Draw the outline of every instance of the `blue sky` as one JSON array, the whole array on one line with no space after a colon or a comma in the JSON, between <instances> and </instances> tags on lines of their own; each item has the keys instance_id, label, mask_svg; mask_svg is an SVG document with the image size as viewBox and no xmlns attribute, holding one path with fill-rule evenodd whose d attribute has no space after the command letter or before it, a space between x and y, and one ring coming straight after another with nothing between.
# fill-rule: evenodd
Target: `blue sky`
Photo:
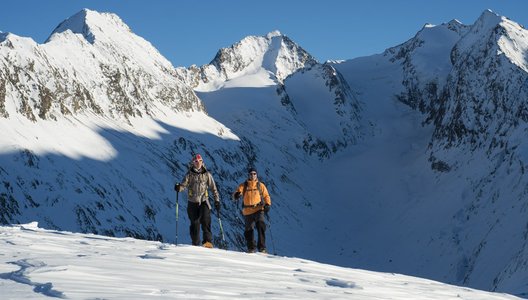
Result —
<instances>
[{"instance_id":1,"label":"blue sky","mask_svg":"<svg viewBox=\"0 0 528 300\"><path fill-rule=\"evenodd\" d=\"M349 0L267 0L263 1L241 0L182 0L178 1L160 0L141 1L137 0L18 0L0 3L0 31L33 38L37 43L43 43L56 26L64 20L84 8L117 14L134 32L149 41L175 66L203 65L211 61L220 48L227 47L249 35L262 35L278 29L322 62L331 59L347 59L379 53L387 48L400 44L413 36L425 23L440 24L456 19L465 24L473 24L483 11L488 8L521 24L528 25L528 0L380 0L359 1Z\"/></svg>"}]
</instances>

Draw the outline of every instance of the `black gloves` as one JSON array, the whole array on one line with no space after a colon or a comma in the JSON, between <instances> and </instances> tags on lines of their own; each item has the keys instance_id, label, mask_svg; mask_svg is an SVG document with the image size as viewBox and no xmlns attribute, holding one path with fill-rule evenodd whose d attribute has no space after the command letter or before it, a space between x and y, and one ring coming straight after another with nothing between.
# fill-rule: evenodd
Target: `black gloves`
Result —
<instances>
[{"instance_id":1,"label":"black gloves","mask_svg":"<svg viewBox=\"0 0 528 300\"><path fill-rule=\"evenodd\" d=\"M265 206L264 204L264 212L267 214L268 213L270 209L270 205L266 204Z\"/></svg>"},{"instance_id":2,"label":"black gloves","mask_svg":"<svg viewBox=\"0 0 528 300\"><path fill-rule=\"evenodd\" d=\"M241 194L240 192L235 192L234 195L234 199L237 200L240 198Z\"/></svg>"},{"instance_id":3,"label":"black gloves","mask_svg":"<svg viewBox=\"0 0 528 300\"><path fill-rule=\"evenodd\" d=\"M219 213L221 208L220 201L215 201L215 204L214 205L217 212Z\"/></svg>"},{"instance_id":4,"label":"black gloves","mask_svg":"<svg viewBox=\"0 0 528 300\"><path fill-rule=\"evenodd\" d=\"M179 183L176 183L174 187L174 190L178 192L181 192L183 189Z\"/></svg>"}]
</instances>

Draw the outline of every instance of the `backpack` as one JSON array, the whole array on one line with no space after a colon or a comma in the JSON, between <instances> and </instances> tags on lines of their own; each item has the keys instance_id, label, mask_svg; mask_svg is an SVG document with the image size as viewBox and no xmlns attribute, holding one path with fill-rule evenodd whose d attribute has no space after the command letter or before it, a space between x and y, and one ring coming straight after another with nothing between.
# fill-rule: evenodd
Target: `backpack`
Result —
<instances>
[{"instance_id":1,"label":"backpack","mask_svg":"<svg viewBox=\"0 0 528 300\"><path fill-rule=\"evenodd\" d=\"M261 200L258 204L252 205L244 205L244 201L242 201L242 206L243 208L250 207L264 206L263 202L264 200L261 185L262 184L264 184L257 180L256 186L257 184L257 189L259 193ZM242 193L242 197L244 197L248 187L248 181L247 179L244 183L243 191Z\"/></svg>"},{"instance_id":2,"label":"backpack","mask_svg":"<svg viewBox=\"0 0 528 300\"><path fill-rule=\"evenodd\" d=\"M188 165L187 175L188 174L191 172L192 172L192 168L194 168L194 167L191 161ZM205 163L203 163L202 166L204 170L204 173L209 173L205 165ZM193 192L190 186L188 191L190 196L194 195L193 194ZM208 198L209 196L208 191L208 187L205 191L205 197Z\"/></svg>"}]
</instances>

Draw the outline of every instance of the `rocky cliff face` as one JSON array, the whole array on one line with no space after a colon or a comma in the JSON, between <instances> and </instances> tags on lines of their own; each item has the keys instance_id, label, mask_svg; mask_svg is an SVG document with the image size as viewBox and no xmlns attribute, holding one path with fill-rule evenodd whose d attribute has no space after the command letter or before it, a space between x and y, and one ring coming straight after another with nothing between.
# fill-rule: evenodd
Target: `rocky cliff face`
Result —
<instances>
[{"instance_id":1,"label":"rocky cliff face","mask_svg":"<svg viewBox=\"0 0 528 300\"><path fill-rule=\"evenodd\" d=\"M462 225L474 227L477 223L483 230L467 239L471 242L464 246L465 263L461 263L459 278L464 284L478 281L478 272L485 268L485 261L492 259L492 254L500 245L498 236L511 236L511 248L505 251L498 268L500 273L488 279L495 288L500 287L513 278L512 269L525 271L526 227L522 216L526 206L526 187L528 183L525 172L528 161L525 154L527 149L524 139L527 128L526 110L528 98L527 88L528 78L526 56L528 31L516 23L486 11L464 36L454 46L450 56L453 66L441 95L435 103L431 115L435 129L431 145L431 160L442 162L457 173L466 173L470 170L482 169L469 183L473 196L464 202L466 219L460 220Z\"/></svg>"},{"instance_id":2,"label":"rocky cliff face","mask_svg":"<svg viewBox=\"0 0 528 300\"><path fill-rule=\"evenodd\" d=\"M451 51L450 56L453 67L447 79L447 83L435 106L432 116L436 126L435 139L440 140L443 146L451 147L463 142L473 145L473 149L479 147L494 148L506 142L502 137L509 136L510 131L527 121L526 102L528 98L526 87L528 76L525 60L518 61L519 54L526 51L526 39L528 32L517 24L505 18L486 11L472 27L470 31L458 41Z\"/></svg>"}]
</instances>

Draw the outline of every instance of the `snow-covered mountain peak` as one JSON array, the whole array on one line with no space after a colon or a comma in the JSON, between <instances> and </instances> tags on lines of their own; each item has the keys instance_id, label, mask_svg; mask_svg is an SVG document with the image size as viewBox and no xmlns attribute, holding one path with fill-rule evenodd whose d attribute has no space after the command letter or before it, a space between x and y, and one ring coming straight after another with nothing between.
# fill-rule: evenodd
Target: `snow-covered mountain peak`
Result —
<instances>
[{"instance_id":1,"label":"snow-covered mountain peak","mask_svg":"<svg viewBox=\"0 0 528 300\"><path fill-rule=\"evenodd\" d=\"M424 34L428 34L431 32L437 31L438 32L448 30L453 31L458 33L462 30L469 27L469 26L463 24L454 18L453 20L449 21L449 22L438 25L430 23L425 23L422 27L411 40L418 38L423 38ZM436 36L432 36L428 39L434 40L438 37ZM403 44L410 42L408 41Z\"/></svg>"},{"instance_id":2,"label":"snow-covered mountain peak","mask_svg":"<svg viewBox=\"0 0 528 300\"><path fill-rule=\"evenodd\" d=\"M415 37L417 37L425 41L429 40L429 42L445 38L441 35L450 35L452 40L456 40L460 39L461 35L466 33L470 26L465 25L456 20L453 20L447 23L443 23L439 25L427 24L419 31Z\"/></svg>"},{"instance_id":3,"label":"snow-covered mountain peak","mask_svg":"<svg viewBox=\"0 0 528 300\"><path fill-rule=\"evenodd\" d=\"M53 31L48 40L52 39L55 34L59 34L68 30L76 34L80 34L89 42L93 44L97 39L106 39L106 37L117 34L127 33L131 33L130 29L117 15L110 13L101 13L87 9L83 9L58 25L56 29Z\"/></svg>"},{"instance_id":4,"label":"snow-covered mountain peak","mask_svg":"<svg viewBox=\"0 0 528 300\"><path fill-rule=\"evenodd\" d=\"M71 45L76 42L72 40L71 34L79 35L90 44L95 47L94 51L99 52L106 52L102 55L95 55L101 57L107 57L109 61L115 61L115 55L122 57L125 61L131 61L130 65L135 68L138 67L148 70L161 68L168 72L173 72L173 66L152 44L136 34L124 23L120 17L112 13L102 13L87 9L83 9L58 25L45 43L50 48L55 46L62 48L66 44ZM82 45L72 45L76 47L88 48ZM108 52L113 52L109 56Z\"/></svg>"},{"instance_id":5,"label":"snow-covered mountain peak","mask_svg":"<svg viewBox=\"0 0 528 300\"><path fill-rule=\"evenodd\" d=\"M485 10L480 16L477 20L472 27L471 32L474 34L487 34L499 25L505 18L498 15L490 10Z\"/></svg>"},{"instance_id":6,"label":"snow-covered mountain peak","mask_svg":"<svg viewBox=\"0 0 528 300\"><path fill-rule=\"evenodd\" d=\"M268 33L266 36L267 39L270 39L274 37L282 36L282 34L279 30L275 30L273 31Z\"/></svg>"},{"instance_id":7,"label":"snow-covered mountain peak","mask_svg":"<svg viewBox=\"0 0 528 300\"><path fill-rule=\"evenodd\" d=\"M462 25L464 24L457 19L453 19L446 24L451 25Z\"/></svg>"},{"instance_id":8,"label":"snow-covered mountain peak","mask_svg":"<svg viewBox=\"0 0 528 300\"><path fill-rule=\"evenodd\" d=\"M15 34L8 32L0 32L0 44L6 45L7 47L12 48L16 46L14 45L24 45L24 47L35 47L37 44L32 38L19 36Z\"/></svg>"},{"instance_id":9,"label":"snow-covered mountain peak","mask_svg":"<svg viewBox=\"0 0 528 300\"><path fill-rule=\"evenodd\" d=\"M188 68L178 68L177 71L181 79L197 90L204 91L209 91L216 90L224 86L226 82L240 77L257 75L266 77L261 80L262 82L273 83L282 83L286 77L300 69L313 66L318 63L315 58L285 35L276 30L269 33L264 36L249 36L236 43L229 47L220 49L211 63L198 68L194 66Z\"/></svg>"},{"instance_id":10,"label":"snow-covered mountain peak","mask_svg":"<svg viewBox=\"0 0 528 300\"><path fill-rule=\"evenodd\" d=\"M418 31L414 37L402 44L388 49L384 52L384 56L388 57L391 62L401 64L404 72L403 85L407 86L407 91L398 96L399 100L415 108L420 107L420 110L426 110L429 105L429 100L425 100L430 96L425 96L419 91L426 88L433 94L442 88L452 67L450 54L453 47L468 30L470 27L462 24L455 20L439 25L426 24Z\"/></svg>"},{"instance_id":11,"label":"snow-covered mountain peak","mask_svg":"<svg viewBox=\"0 0 528 300\"><path fill-rule=\"evenodd\" d=\"M0 61L5 64L4 72L0 72L0 89L16 91L11 93L0 93L0 116L7 116L19 113L36 122L37 118L57 120L60 116L90 111L100 115L115 117L126 117L152 114L159 104L168 105L175 110L203 110L199 100L193 92L175 77L175 71L171 63L158 52L149 42L134 34L126 24L115 14L98 12L84 9L61 23L44 44L38 44L30 38L24 38L11 34L4 35L4 39L0 44ZM16 88L23 83L31 87L26 89Z\"/></svg>"},{"instance_id":12,"label":"snow-covered mountain peak","mask_svg":"<svg viewBox=\"0 0 528 300\"><path fill-rule=\"evenodd\" d=\"M468 25L465 25L458 20L456 19L454 19L445 24L445 26L450 30L459 33L460 35L466 32L468 32L467 31L469 27Z\"/></svg>"},{"instance_id":13,"label":"snow-covered mountain peak","mask_svg":"<svg viewBox=\"0 0 528 300\"><path fill-rule=\"evenodd\" d=\"M519 24L505 17L498 15L490 10L485 10L471 28L469 32L458 42L451 55L454 64L456 60L464 60L468 56L478 57L483 55L488 56L489 52L495 55L504 55L511 62L525 71L528 71L528 63L526 57L528 57L528 31Z\"/></svg>"},{"instance_id":14,"label":"snow-covered mountain peak","mask_svg":"<svg viewBox=\"0 0 528 300\"><path fill-rule=\"evenodd\" d=\"M497 30L503 25L503 21L507 20L506 18L498 15L490 10L485 10L471 27L470 31L468 32L468 36L463 39L457 46L461 50L467 48L471 48L473 43L474 44L481 40L483 43L488 41L490 34L496 33L501 34L500 30Z\"/></svg>"},{"instance_id":15,"label":"snow-covered mountain peak","mask_svg":"<svg viewBox=\"0 0 528 300\"><path fill-rule=\"evenodd\" d=\"M485 9L477 20L476 23L478 22L491 23L496 23L501 21L504 17L501 16L489 9Z\"/></svg>"},{"instance_id":16,"label":"snow-covered mountain peak","mask_svg":"<svg viewBox=\"0 0 528 300\"><path fill-rule=\"evenodd\" d=\"M264 36L249 36L228 48L224 48L219 51L212 63L225 71L235 77L242 74L253 73L258 69L263 68L273 73L279 81L283 81L286 77L307 64L312 65L318 62L307 52L286 36L277 31L273 31Z\"/></svg>"},{"instance_id":17,"label":"snow-covered mountain peak","mask_svg":"<svg viewBox=\"0 0 528 300\"><path fill-rule=\"evenodd\" d=\"M452 21L438 25L427 23L417 32L415 36L402 44L388 49L383 53L390 56L395 55L394 59L400 59L420 48L435 48L434 52L439 53L444 53L446 49L450 50L457 41L469 30L470 26L465 25L456 20L452 20Z\"/></svg>"}]
</instances>

